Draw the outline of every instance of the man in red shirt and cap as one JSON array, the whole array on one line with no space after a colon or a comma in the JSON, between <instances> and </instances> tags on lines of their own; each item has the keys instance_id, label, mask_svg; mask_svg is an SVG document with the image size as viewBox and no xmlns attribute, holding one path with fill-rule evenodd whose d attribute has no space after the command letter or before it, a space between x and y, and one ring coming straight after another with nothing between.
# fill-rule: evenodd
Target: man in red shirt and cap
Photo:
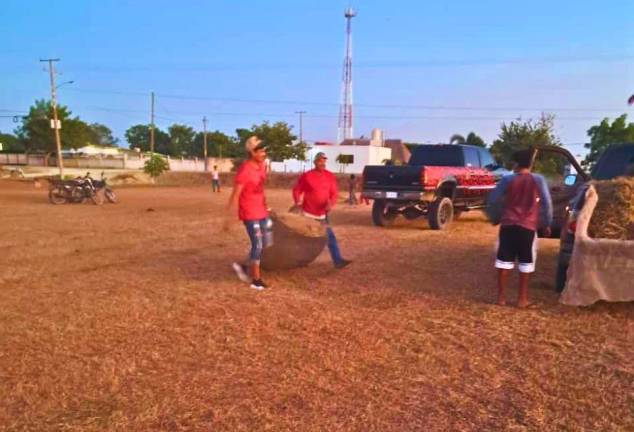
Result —
<instances>
[{"instance_id":1,"label":"man in red shirt and cap","mask_svg":"<svg viewBox=\"0 0 634 432\"><path fill-rule=\"evenodd\" d=\"M299 209L303 212L304 216L322 221L326 224L327 244L335 267L339 269L346 267L352 262L342 258L338 246L336 238L332 229L329 225L328 216L329 211L335 206L337 198L337 187L336 178L330 171L326 170L326 165L327 157L322 151L315 155L314 162L315 168L305 173L299 178L297 183L293 189L293 197L295 204L294 209Z\"/></svg>"},{"instance_id":2,"label":"man in red shirt and cap","mask_svg":"<svg viewBox=\"0 0 634 432\"><path fill-rule=\"evenodd\" d=\"M267 246L265 239L264 232L267 228L268 214L264 193L264 183L266 176L265 162L266 156L266 145L256 136L252 136L246 141L245 146L248 158L240 167L236 175L234 188L227 207L228 213L232 213L237 205L239 218L244 224L251 243L248 259L248 264L233 263L233 269L241 280L245 282L250 282L250 287L257 290L262 290L268 287L261 279L260 264L263 249Z\"/></svg>"}]
</instances>

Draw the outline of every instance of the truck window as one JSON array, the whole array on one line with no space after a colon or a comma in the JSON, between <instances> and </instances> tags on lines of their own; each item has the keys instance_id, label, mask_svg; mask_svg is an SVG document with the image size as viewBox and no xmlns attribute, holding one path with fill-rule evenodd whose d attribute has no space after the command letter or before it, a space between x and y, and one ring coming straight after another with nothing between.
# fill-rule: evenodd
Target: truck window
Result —
<instances>
[{"instance_id":1,"label":"truck window","mask_svg":"<svg viewBox=\"0 0 634 432\"><path fill-rule=\"evenodd\" d=\"M634 175L631 171L634 164L634 145L623 145L616 147L607 149L599 159L592 172L592 177L597 180L609 180L619 176L630 175Z\"/></svg>"},{"instance_id":2,"label":"truck window","mask_svg":"<svg viewBox=\"0 0 634 432\"><path fill-rule=\"evenodd\" d=\"M422 145L416 147L409 161L409 165L448 166L464 166L464 160L462 147L454 145Z\"/></svg>"},{"instance_id":3,"label":"truck window","mask_svg":"<svg viewBox=\"0 0 634 432\"><path fill-rule=\"evenodd\" d=\"M469 147L464 147L464 151L465 165L469 167L476 168L480 168L480 162L477 149Z\"/></svg>"},{"instance_id":4,"label":"truck window","mask_svg":"<svg viewBox=\"0 0 634 432\"><path fill-rule=\"evenodd\" d=\"M492 169L497 165L493 158L490 154L486 149L479 149L481 167L489 169Z\"/></svg>"}]
</instances>

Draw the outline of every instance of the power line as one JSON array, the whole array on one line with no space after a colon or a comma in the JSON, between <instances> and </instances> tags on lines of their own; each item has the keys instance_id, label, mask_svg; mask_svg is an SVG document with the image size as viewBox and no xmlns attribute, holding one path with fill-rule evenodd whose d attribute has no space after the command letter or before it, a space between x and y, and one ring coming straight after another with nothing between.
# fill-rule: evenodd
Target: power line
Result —
<instances>
[{"instance_id":1,"label":"power line","mask_svg":"<svg viewBox=\"0 0 634 432\"><path fill-rule=\"evenodd\" d=\"M521 119L521 117L511 115L503 117L501 116L473 116L437 115L433 116L427 115L357 115L358 118L373 119L400 120L462 120L491 120L504 121ZM207 115L222 116L253 117L294 118L296 113L287 112L283 113L245 112L235 112L215 111L213 112L208 112ZM173 116L188 117L200 117L207 114L201 112L172 112L171 116L155 115L155 118L171 121L181 121ZM118 113L145 113L146 111L140 110L122 109L102 107L87 107L82 109ZM601 118L601 116L565 116L556 118L560 120L596 120ZM311 114L307 113L303 116L311 118L337 118L338 116L334 114Z\"/></svg>"},{"instance_id":2,"label":"power line","mask_svg":"<svg viewBox=\"0 0 634 432\"><path fill-rule=\"evenodd\" d=\"M579 108L557 107L520 107L516 106L502 107L466 106L436 105L417 105L395 104L370 104L358 103L354 106L369 108L406 109L431 110L481 111L559 111L582 112L622 112L625 108ZM211 96L198 96L157 93L156 95L166 99L213 101L226 102L261 104L333 106L338 106L338 103L318 101L282 100L231 98ZM125 95L145 95L145 93L135 92L102 90L69 88L68 90L86 93L112 94Z\"/></svg>"},{"instance_id":3,"label":"power line","mask_svg":"<svg viewBox=\"0 0 634 432\"><path fill-rule=\"evenodd\" d=\"M634 56L630 54L596 54L581 56L563 56L525 57L503 58L496 57L467 59L418 60L414 59L382 59L358 62L355 68L362 69L422 68L491 66L508 65L538 65L575 63L618 62L634 60ZM110 72L114 73L156 71L156 70L181 72L186 71L234 70L253 69L259 70L320 69L340 69L340 63L322 63L314 62L310 63L287 62L259 63L245 62L217 62L205 64L164 64L125 66L79 64L71 65L74 70L85 70L99 72Z\"/></svg>"}]
</instances>

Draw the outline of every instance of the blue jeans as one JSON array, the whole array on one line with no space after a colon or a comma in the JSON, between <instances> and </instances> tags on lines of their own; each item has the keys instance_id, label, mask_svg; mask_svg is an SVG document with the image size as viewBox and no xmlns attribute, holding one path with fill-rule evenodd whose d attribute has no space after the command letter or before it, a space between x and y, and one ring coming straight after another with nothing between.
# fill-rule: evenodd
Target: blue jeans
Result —
<instances>
[{"instance_id":1,"label":"blue jeans","mask_svg":"<svg viewBox=\"0 0 634 432\"><path fill-rule=\"evenodd\" d=\"M247 220L243 222L245 226L251 243L251 246L248 258L251 262L259 263L261 259L263 249L265 246L263 231L265 229L267 220L265 218L260 220Z\"/></svg>"},{"instance_id":2,"label":"blue jeans","mask_svg":"<svg viewBox=\"0 0 634 432\"><path fill-rule=\"evenodd\" d=\"M329 224L328 216L324 221L326 226L327 244L332 260L335 265L339 264L343 261L334 232Z\"/></svg>"}]
</instances>

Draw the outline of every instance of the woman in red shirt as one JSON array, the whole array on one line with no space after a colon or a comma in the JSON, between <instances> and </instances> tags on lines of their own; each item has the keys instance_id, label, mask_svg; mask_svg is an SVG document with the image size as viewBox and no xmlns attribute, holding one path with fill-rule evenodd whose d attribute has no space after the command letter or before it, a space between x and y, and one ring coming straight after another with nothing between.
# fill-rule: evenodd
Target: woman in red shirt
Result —
<instances>
[{"instance_id":1,"label":"woman in red shirt","mask_svg":"<svg viewBox=\"0 0 634 432\"><path fill-rule=\"evenodd\" d=\"M257 136L251 136L244 145L249 158L240 167L236 175L234 187L227 208L228 212L234 212L237 205L239 218L244 224L251 243L248 261L249 265L233 262L233 269L241 280L245 282L250 282L250 287L257 290L262 290L268 287L261 279L260 262L263 248L266 247L264 233L268 219L268 213L264 193L264 183L266 176L265 162L266 156L266 146Z\"/></svg>"}]
</instances>

